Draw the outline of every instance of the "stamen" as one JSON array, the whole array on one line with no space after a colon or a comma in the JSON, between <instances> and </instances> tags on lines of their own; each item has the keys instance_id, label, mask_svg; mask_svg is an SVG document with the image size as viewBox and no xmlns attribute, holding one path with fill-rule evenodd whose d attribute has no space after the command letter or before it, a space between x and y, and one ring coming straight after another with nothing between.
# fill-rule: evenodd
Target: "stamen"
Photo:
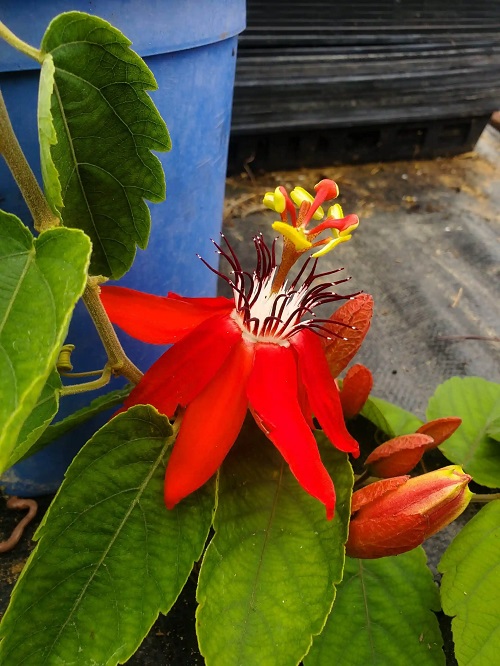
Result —
<instances>
[{"instance_id":1,"label":"stamen","mask_svg":"<svg viewBox=\"0 0 500 666\"><path fill-rule=\"evenodd\" d=\"M311 261L311 257L308 257L306 261L304 263L298 274L295 279L292 283L290 289L294 289L304 273L306 271L307 267Z\"/></svg>"},{"instance_id":2,"label":"stamen","mask_svg":"<svg viewBox=\"0 0 500 666\"><path fill-rule=\"evenodd\" d=\"M285 282L273 292L277 269L276 262L276 238L269 247L260 233L253 238L257 261L256 270L252 273L243 270L236 254L225 236L220 234L227 250L212 240L218 254L226 260L231 270L232 279L210 265L198 254L198 258L215 274L223 279L232 289L235 303L234 320L256 340L285 344L287 339L302 330L309 329L326 339L338 338L345 339L331 328L338 326L355 331L356 327L341 321L315 317L315 308L342 300L354 298L359 292L343 296L332 290L338 285L348 281L349 277L334 281L317 281L331 276L343 270L342 268L316 273L318 259L307 258L290 286Z\"/></svg>"}]
</instances>

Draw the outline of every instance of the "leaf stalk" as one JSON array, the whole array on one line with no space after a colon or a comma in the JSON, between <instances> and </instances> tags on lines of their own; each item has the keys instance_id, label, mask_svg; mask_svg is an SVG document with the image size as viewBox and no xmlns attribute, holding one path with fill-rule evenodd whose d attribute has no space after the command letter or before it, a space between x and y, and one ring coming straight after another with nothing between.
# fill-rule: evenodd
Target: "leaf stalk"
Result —
<instances>
[{"instance_id":1,"label":"leaf stalk","mask_svg":"<svg viewBox=\"0 0 500 666\"><path fill-rule=\"evenodd\" d=\"M28 56L36 60L42 64L44 55L43 52L28 44L16 36L4 23L0 21L0 37L14 48Z\"/></svg>"},{"instance_id":2,"label":"leaf stalk","mask_svg":"<svg viewBox=\"0 0 500 666\"><path fill-rule=\"evenodd\" d=\"M0 90L0 152L3 156L12 174L18 185L33 218L35 229L40 232L61 224L60 220L51 209L24 155L13 129L3 97Z\"/></svg>"}]
</instances>

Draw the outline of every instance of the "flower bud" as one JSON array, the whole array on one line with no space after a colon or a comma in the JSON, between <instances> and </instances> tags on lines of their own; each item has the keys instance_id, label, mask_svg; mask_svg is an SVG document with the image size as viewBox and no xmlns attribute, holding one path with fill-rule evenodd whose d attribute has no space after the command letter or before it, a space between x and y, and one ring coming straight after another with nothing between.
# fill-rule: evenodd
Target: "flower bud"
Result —
<instances>
[{"instance_id":1,"label":"flower bud","mask_svg":"<svg viewBox=\"0 0 500 666\"><path fill-rule=\"evenodd\" d=\"M444 417L433 420L422 425L417 431L417 433L425 434L433 438L433 442L425 450L429 450L438 446L452 435L462 423L462 419L458 417Z\"/></svg>"},{"instance_id":2,"label":"flower bud","mask_svg":"<svg viewBox=\"0 0 500 666\"><path fill-rule=\"evenodd\" d=\"M403 476L382 480L355 492L352 499L352 513L348 540L346 546L346 553L352 557L370 559L401 554L418 546L426 539L448 525L464 511L473 496L467 485L471 478L458 466L453 465L413 478Z\"/></svg>"},{"instance_id":3,"label":"flower bud","mask_svg":"<svg viewBox=\"0 0 500 666\"><path fill-rule=\"evenodd\" d=\"M368 468L371 475L381 478L386 478L399 476L407 473L413 469L421 459L425 451L435 442L431 436L419 433L415 433L396 437L375 448L372 452L366 459L365 464Z\"/></svg>"},{"instance_id":4,"label":"flower bud","mask_svg":"<svg viewBox=\"0 0 500 666\"><path fill-rule=\"evenodd\" d=\"M373 387L373 377L370 370L362 364L356 364L348 370L343 381L340 397L343 411L345 418L350 419L357 415L363 407Z\"/></svg>"}]
</instances>

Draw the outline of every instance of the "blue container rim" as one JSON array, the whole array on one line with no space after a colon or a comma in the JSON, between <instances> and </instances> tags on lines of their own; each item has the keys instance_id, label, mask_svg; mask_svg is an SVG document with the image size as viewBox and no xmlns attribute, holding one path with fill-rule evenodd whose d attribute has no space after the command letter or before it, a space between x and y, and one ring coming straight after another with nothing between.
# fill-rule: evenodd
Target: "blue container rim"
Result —
<instances>
[{"instance_id":1,"label":"blue container rim","mask_svg":"<svg viewBox=\"0 0 500 666\"><path fill-rule=\"evenodd\" d=\"M0 20L21 39L36 47L40 44L43 35L51 20L60 13L71 11L80 11L99 16L118 28L132 41L131 48L143 57L172 53L204 46L231 38L244 31L246 23L246 0L203 0L202 4L197 0L128 0L74 0L70 3L64 0L6 0L0 2ZM39 69L39 63L0 40L0 73Z\"/></svg>"}]
</instances>

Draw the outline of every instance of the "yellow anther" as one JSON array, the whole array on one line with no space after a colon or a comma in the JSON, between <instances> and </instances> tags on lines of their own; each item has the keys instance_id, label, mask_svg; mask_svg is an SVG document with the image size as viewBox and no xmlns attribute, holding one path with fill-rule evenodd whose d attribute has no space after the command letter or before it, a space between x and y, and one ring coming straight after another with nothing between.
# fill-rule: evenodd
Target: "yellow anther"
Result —
<instances>
[{"instance_id":1,"label":"yellow anther","mask_svg":"<svg viewBox=\"0 0 500 666\"><path fill-rule=\"evenodd\" d=\"M342 219L344 216L343 210L340 204L336 204L332 205L328 210L327 217L329 218L338 219Z\"/></svg>"},{"instance_id":2,"label":"yellow anther","mask_svg":"<svg viewBox=\"0 0 500 666\"><path fill-rule=\"evenodd\" d=\"M323 256L332 250L341 243L349 241L353 237L350 235L340 235L340 234L334 238L325 245L321 247L318 251L312 254L314 258Z\"/></svg>"},{"instance_id":3,"label":"yellow anther","mask_svg":"<svg viewBox=\"0 0 500 666\"><path fill-rule=\"evenodd\" d=\"M263 204L268 208L272 210L281 214L285 210L286 206L286 201L285 197L280 190L278 186L274 192L267 191L263 199Z\"/></svg>"},{"instance_id":4,"label":"yellow anther","mask_svg":"<svg viewBox=\"0 0 500 666\"><path fill-rule=\"evenodd\" d=\"M303 188L299 186L297 186L291 191L290 196L291 198L298 208L302 203L307 202L310 204L312 204L314 200L313 196ZM313 219L318 220L322 220L324 216L324 212L322 207L318 207L313 216L312 215Z\"/></svg>"},{"instance_id":5,"label":"yellow anther","mask_svg":"<svg viewBox=\"0 0 500 666\"><path fill-rule=\"evenodd\" d=\"M275 209L274 194L275 193L270 191L265 193L263 200L263 204L268 208L276 212Z\"/></svg>"},{"instance_id":6,"label":"yellow anther","mask_svg":"<svg viewBox=\"0 0 500 666\"><path fill-rule=\"evenodd\" d=\"M286 206L286 201L285 197L281 191L279 187L275 188L274 196L275 211L281 214L285 210Z\"/></svg>"},{"instance_id":7,"label":"yellow anther","mask_svg":"<svg viewBox=\"0 0 500 666\"><path fill-rule=\"evenodd\" d=\"M278 221L273 223L272 228L291 241L294 245L297 251L302 251L312 247L312 243L307 238L304 232L301 228L296 228L280 221Z\"/></svg>"}]
</instances>

